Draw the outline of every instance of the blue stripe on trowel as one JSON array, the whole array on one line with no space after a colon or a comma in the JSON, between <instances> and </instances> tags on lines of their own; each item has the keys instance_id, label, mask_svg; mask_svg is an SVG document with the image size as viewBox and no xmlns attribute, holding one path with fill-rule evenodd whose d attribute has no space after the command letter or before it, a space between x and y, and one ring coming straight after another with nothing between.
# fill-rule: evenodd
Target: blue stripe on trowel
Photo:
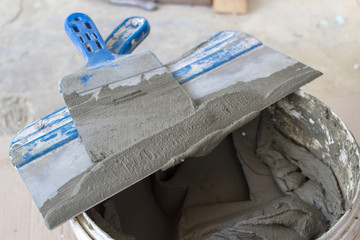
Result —
<instances>
[{"instance_id":1,"label":"blue stripe on trowel","mask_svg":"<svg viewBox=\"0 0 360 240\"><path fill-rule=\"evenodd\" d=\"M77 138L78 136L78 132L73 121L68 123L31 142L13 151L21 151L23 148L26 149L26 153L23 156L23 161L15 165L17 169L18 168L23 166L35 159L57 148L62 146L67 143ZM46 147L46 142L57 138L60 140L54 144L50 145L42 150L37 152L33 153L32 152L39 144L44 143Z\"/></svg>"},{"instance_id":2,"label":"blue stripe on trowel","mask_svg":"<svg viewBox=\"0 0 360 240\"><path fill-rule=\"evenodd\" d=\"M232 51L232 49L221 50L210 55L205 59L201 59L191 64L173 72L172 73L173 76L177 79L183 79L178 83L183 84L197 77L202 74L211 70L225 63L230 61L235 58L243 54L252 50L257 47L262 45L262 43L259 43L252 46L251 47L240 52ZM193 73L190 74L192 75L187 76L187 74L193 70L192 64L193 65L205 65L205 67L197 72ZM221 57L225 55L227 57Z\"/></svg>"},{"instance_id":3,"label":"blue stripe on trowel","mask_svg":"<svg viewBox=\"0 0 360 240\"><path fill-rule=\"evenodd\" d=\"M257 47L262 45L261 42L254 45L240 52L236 51L236 46L242 43L240 42L225 49L222 49L216 52L206 56L198 60L193 62L188 65L171 73L174 77L179 83L180 85L185 83L223 64L232 60L237 57L250 51ZM50 139L47 139L48 134L52 134L53 131L39 138L32 141L32 142L22 146L12 152L13 153L23 147L28 147L29 149L25 155L24 153L24 161L16 165L17 169L18 168L25 165L35 159L57 148L62 146L78 137L78 133L76 129L75 125L73 121L59 128L66 126L70 127L69 132L66 132L66 135L61 135L61 141L58 142L41 151L34 154L29 153L35 148L36 142L39 141L45 142L46 141L52 139L57 136L50 136ZM196 65L205 65L205 67L201 68L195 73L191 73L192 67L192 66ZM206 49L199 52L205 52L210 49L224 42L222 40L219 44L211 45L206 47ZM213 40L220 36L219 32L218 34L209 38ZM51 114L43 118L46 118L61 110L61 109ZM31 143L35 145L31 147Z\"/></svg>"},{"instance_id":4,"label":"blue stripe on trowel","mask_svg":"<svg viewBox=\"0 0 360 240\"><path fill-rule=\"evenodd\" d=\"M238 37L235 35L239 33L235 31L222 31L216 34L215 34L209 38L208 39L208 40L200 50L196 51L196 53L200 53L205 52L211 49L220 45L225 42L227 42L231 39ZM222 39L222 41L216 42L217 39ZM224 35L226 36L223 36ZM216 44L213 44L214 43Z\"/></svg>"},{"instance_id":5,"label":"blue stripe on trowel","mask_svg":"<svg viewBox=\"0 0 360 240\"><path fill-rule=\"evenodd\" d=\"M46 128L64 120L70 117L70 115L69 111L65 111L65 113L64 117L50 122L46 122L48 120L46 119L51 119L52 116L57 115L55 114L67 108L66 106L57 110L52 113L47 115L39 120L29 125L19 132L12 140L10 144L10 149L12 145L18 142L22 139L27 138L39 132L34 125L41 121L45 121L45 122L44 126L41 129L41 130L46 129ZM21 136L21 139L17 139L19 135L26 130L32 127L34 127L35 131L24 136Z\"/></svg>"}]
</instances>

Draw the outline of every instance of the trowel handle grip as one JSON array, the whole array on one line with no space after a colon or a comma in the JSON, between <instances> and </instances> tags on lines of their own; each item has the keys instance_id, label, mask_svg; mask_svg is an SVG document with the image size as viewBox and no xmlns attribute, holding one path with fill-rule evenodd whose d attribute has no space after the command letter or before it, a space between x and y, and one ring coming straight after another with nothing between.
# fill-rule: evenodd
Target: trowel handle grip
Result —
<instances>
[{"instance_id":1,"label":"trowel handle grip","mask_svg":"<svg viewBox=\"0 0 360 240\"><path fill-rule=\"evenodd\" d=\"M87 61L87 65L91 65L113 59L113 56L106 46L106 45L95 25L93 21L86 15L82 13L73 13L66 19L65 24L65 30L67 34L74 44L78 49L83 56Z\"/></svg>"},{"instance_id":2,"label":"trowel handle grip","mask_svg":"<svg viewBox=\"0 0 360 240\"><path fill-rule=\"evenodd\" d=\"M130 17L126 19L114 29L114 30L108 37L105 41L108 48L112 53L121 54L130 54L148 35L150 31L150 25L148 21L144 18L135 16L136 17Z\"/></svg>"}]
</instances>

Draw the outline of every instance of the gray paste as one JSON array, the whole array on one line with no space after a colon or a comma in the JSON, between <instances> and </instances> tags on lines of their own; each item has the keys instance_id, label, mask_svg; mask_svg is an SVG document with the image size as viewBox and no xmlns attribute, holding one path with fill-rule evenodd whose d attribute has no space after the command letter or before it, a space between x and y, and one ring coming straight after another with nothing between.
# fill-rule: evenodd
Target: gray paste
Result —
<instances>
[{"instance_id":1,"label":"gray paste","mask_svg":"<svg viewBox=\"0 0 360 240\"><path fill-rule=\"evenodd\" d=\"M134 239L138 240L153 239L163 240L174 239L286 239L315 239L332 227L348 208L355 193L343 182L348 179L357 184L359 179L358 172L351 174L341 170L341 155L345 151L353 168L358 168L358 162L354 161L356 144L345 138L346 134L339 121L326 107L307 95L304 99L297 94L293 94L261 112L254 120L227 136L211 153L201 157L187 158L184 162L165 171L157 172L88 211L89 216L105 231L116 239Z\"/></svg>"}]
</instances>

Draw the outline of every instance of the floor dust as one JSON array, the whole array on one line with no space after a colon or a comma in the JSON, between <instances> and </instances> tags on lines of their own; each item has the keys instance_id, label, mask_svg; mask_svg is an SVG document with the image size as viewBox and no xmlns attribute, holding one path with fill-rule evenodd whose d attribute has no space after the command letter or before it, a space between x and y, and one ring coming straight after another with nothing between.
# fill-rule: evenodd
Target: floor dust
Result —
<instances>
[{"instance_id":1,"label":"floor dust","mask_svg":"<svg viewBox=\"0 0 360 240\"><path fill-rule=\"evenodd\" d=\"M33 118L32 109L30 103L28 99L20 96L9 96L5 97L0 97L0 136L9 135L14 135L28 124L34 120Z\"/></svg>"}]
</instances>

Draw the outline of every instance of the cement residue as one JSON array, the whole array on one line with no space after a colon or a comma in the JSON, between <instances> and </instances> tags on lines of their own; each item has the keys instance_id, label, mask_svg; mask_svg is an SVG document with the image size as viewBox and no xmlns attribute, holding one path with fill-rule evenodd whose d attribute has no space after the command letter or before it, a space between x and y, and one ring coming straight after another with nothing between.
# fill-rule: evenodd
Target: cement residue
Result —
<instances>
[{"instance_id":1,"label":"cement residue","mask_svg":"<svg viewBox=\"0 0 360 240\"><path fill-rule=\"evenodd\" d=\"M359 178L359 167L358 154L357 146L353 138L342 122L339 119L327 106L321 103L315 98L308 95L299 93L290 95L286 100L279 101L270 111L273 116L272 120L274 125L281 135L291 140L294 144L305 147L299 154L303 157L307 157L314 160L305 162L308 164L314 164L313 169L322 165L327 166L318 171L311 170L310 166L307 168L313 172L303 172L311 180L316 180L321 183L327 197L335 199L329 210L336 219L344 209L348 209L352 200L355 196ZM288 157L292 157L294 161L298 158L290 156L298 153L291 152L287 152ZM301 115L293 114L296 112L301 113ZM283 105L286 101L287 106Z\"/></svg>"},{"instance_id":2,"label":"cement residue","mask_svg":"<svg viewBox=\"0 0 360 240\"><path fill-rule=\"evenodd\" d=\"M119 221L111 225L121 233L138 240L149 239L278 239L280 235L283 239L314 239L329 229L344 212L344 201L335 176L330 167L319 159L310 151L282 134L273 115L274 107L265 111L258 117L243 127L235 131L210 153L203 157L186 159L183 163L164 172L158 172L124 191L90 211L91 214L103 212L103 217L92 218L99 224L103 224L107 205L113 206L112 214L116 213Z\"/></svg>"},{"instance_id":3,"label":"cement residue","mask_svg":"<svg viewBox=\"0 0 360 240\"><path fill-rule=\"evenodd\" d=\"M194 105L191 99L179 85L170 73L167 72L160 74L156 71L153 73L147 73L148 76L141 75L137 76L139 83L134 85L126 86L119 86L112 88L107 85L102 87L95 93L89 93L83 96L76 93L64 96L81 138L93 162L102 160L131 146L139 140L150 137L154 134L166 128L168 128L185 119L194 112Z\"/></svg>"},{"instance_id":4,"label":"cement residue","mask_svg":"<svg viewBox=\"0 0 360 240\"><path fill-rule=\"evenodd\" d=\"M108 198L164 167L171 167L190 157L206 155L214 149L225 137L257 116L259 112L320 75L320 73L300 63L295 64L264 78L255 79L248 82L239 82L206 98L197 99L195 111L179 122L173 125L165 126L163 130L151 133L151 125L143 121L148 128L149 134L126 148L109 156L91 167L85 172L72 179L58 189L57 195L45 202L40 208L42 214L49 227L53 228L66 220ZM123 143L123 139L119 136L109 146L113 148L118 146L117 142ZM100 129L104 135L114 133ZM166 104L167 99L162 99L162 104ZM298 68L297 75L292 75ZM98 143L103 146L103 141ZM142 119L145 117L142 112ZM131 128L136 129L136 126Z\"/></svg>"},{"instance_id":5,"label":"cement residue","mask_svg":"<svg viewBox=\"0 0 360 240\"><path fill-rule=\"evenodd\" d=\"M312 153L301 145L295 144L292 140L287 138L278 131L271 122L272 115L264 113L262 118L268 118L262 121L258 143L257 153L269 167L278 186L285 195L296 195L305 202L318 208L326 217L329 222L332 222L344 213L343 202L343 198L336 179L330 167L324 163Z\"/></svg>"}]
</instances>

